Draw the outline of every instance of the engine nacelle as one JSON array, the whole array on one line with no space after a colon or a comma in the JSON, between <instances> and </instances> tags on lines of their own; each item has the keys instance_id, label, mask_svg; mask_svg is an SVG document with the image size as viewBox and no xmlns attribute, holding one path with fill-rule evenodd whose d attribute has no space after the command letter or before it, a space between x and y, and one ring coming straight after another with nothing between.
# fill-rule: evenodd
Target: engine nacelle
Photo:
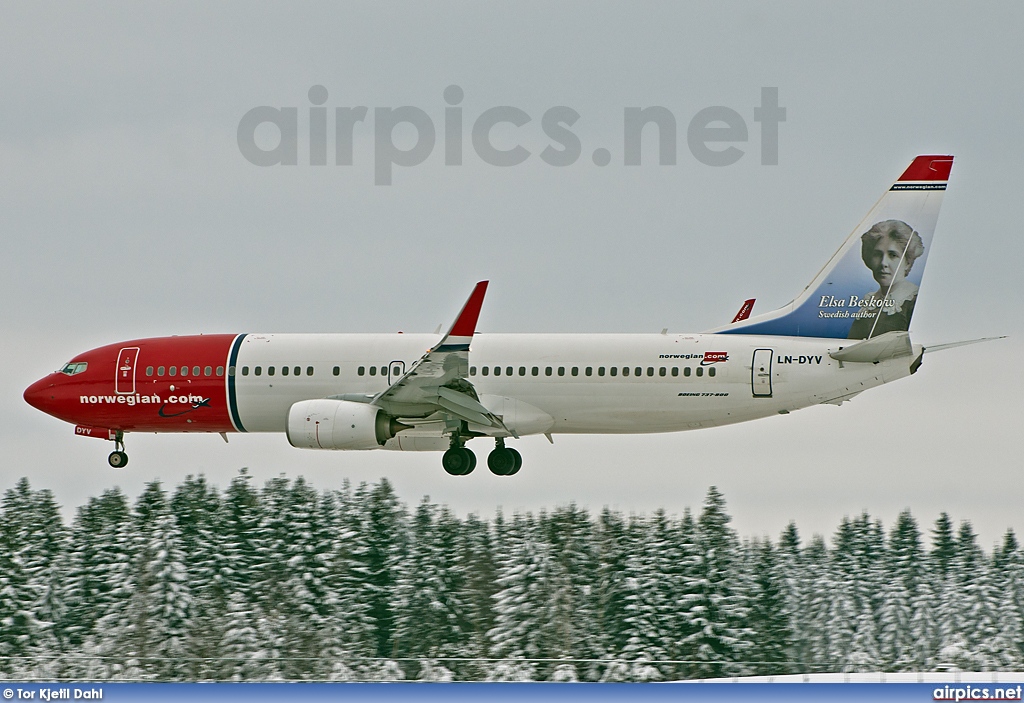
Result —
<instances>
[{"instance_id":1,"label":"engine nacelle","mask_svg":"<svg viewBox=\"0 0 1024 703\"><path fill-rule=\"evenodd\" d=\"M286 432L288 440L292 446L299 448L345 450L363 450L380 448L399 431L408 427L386 414L377 406L350 401L329 399L315 399L294 403L289 410Z\"/></svg>"}]
</instances>

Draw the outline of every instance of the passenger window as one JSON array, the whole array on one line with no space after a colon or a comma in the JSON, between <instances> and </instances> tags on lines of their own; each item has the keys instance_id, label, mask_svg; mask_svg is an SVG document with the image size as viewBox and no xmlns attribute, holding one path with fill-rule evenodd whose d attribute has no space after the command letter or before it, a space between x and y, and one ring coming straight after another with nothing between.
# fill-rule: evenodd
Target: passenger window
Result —
<instances>
[{"instance_id":1,"label":"passenger window","mask_svg":"<svg viewBox=\"0 0 1024 703\"><path fill-rule=\"evenodd\" d=\"M487 376L489 373L489 367L484 366L481 370L483 376Z\"/></svg>"},{"instance_id":2,"label":"passenger window","mask_svg":"<svg viewBox=\"0 0 1024 703\"><path fill-rule=\"evenodd\" d=\"M270 366L267 370L268 375L271 376L275 375L276 367L274 366Z\"/></svg>"},{"instance_id":3,"label":"passenger window","mask_svg":"<svg viewBox=\"0 0 1024 703\"><path fill-rule=\"evenodd\" d=\"M204 371L203 370L204 376L208 377L212 375L213 371L212 367L209 366L205 366Z\"/></svg>"},{"instance_id":4,"label":"passenger window","mask_svg":"<svg viewBox=\"0 0 1024 703\"><path fill-rule=\"evenodd\" d=\"M616 376L618 372L618 367L610 367L610 376Z\"/></svg>"},{"instance_id":5,"label":"passenger window","mask_svg":"<svg viewBox=\"0 0 1024 703\"><path fill-rule=\"evenodd\" d=\"M551 376L552 374L552 366L551 368L550 366L545 368L545 375L547 376Z\"/></svg>"},{"instance_id":6,"label":"passenger window","mask_svg":"<svg viewBox=\"0 0 1024 703\"><path fill-rule=\"evenodd\" d=\"M338 366L334 366L332 371L334 376L339 376L340 374L340 367Z\"/></svg>"},{"instance_id":7,"label":"passenger window","mask_svg":"<svg viewBox=\"0 0 1024 703\"><path fill-rule=\"evenodd\" d=\"M180 374L183 378L184 377L188 376L188 367L186 366L182 366L180 370Z\"/></svg>"},{"instance_id":8,"label":"passenger window","mask_svg":"<svg viewBox=\"0 0 1024 703\"><path fill-rule=\"evenodd\" d=\"M660 367L659 370L659 376L664 377L665 377L667 371L666 367Z\"/></svg>"},{"instance_id":9,"label":"passenger window","mask_svg":"<svg viewBox=\"0 0 1024 703\"><path fill-rule=\"evenodd\" d=\"M477 367L471 365L470 370L470 376L475 376L477 372Z\"/></svg>"},{"instance_id":10,"label":"passenger window","mask_svg":"<svg viewBox=\"0 0 1024 703\"><path fill-rule=\"evenodd\" d=\"M629 367L623 367L622 374L623 372L623 376L627 377L630 375L630 371Z\"/></svg>"},{"instance_id":11,"label":"passenger window","mask_svg":"<svg viewBox=\"0 0 1024 703\"><path fill-rule=\"evenodd\" d=\"M150 366L149 365L146 369L146 375L148 376L152 376L154 372L154 367Z\"/></svg>"},{"instance_id":12,"label":"passenger window","mask_svg":"<svg viewBox=\"0 0 1024 703\"><path fill-rule=\"evenodd\" d=\"M160 365L157 369L157 373L158 377L163 377L165 374L165 367Z\"/></svg>"},{"instance_id":13,"label":"passenger window","mask_svg":"<svg viewBox=\"0 0 1024 703\"><path fill-rule=\"evenodd\" d=\"M297 366L293 368L293 375L297 376L301 375L301 367ZM307 374L310 375L312 374Z\"/></svg>"},{"instance_id":14,"label":"passenger window","mask_svg":"<svg viewBox=\"0 0 1024 703\"><path fill-rule=\"evenodd\" d=\"M713 378L716 374L716 368L712 366L708 370L708 375Z\"/></svg>"},{"instance_id":15,"label":"passenger window","mask_svg":"<svg viewBox=\"0 0 1024 703\"><path fill-rule=\"evenodd\" d=\"M705 370L701 367L696 367L696 376L700 377L703 376L703 371Z\"/></svg>"},{"instance_id":16,"label":"passenger window","mask_svg":"<svg viewBox=\"0 0 1024 703\"><path fill-rule=\"evenodd\" d=\"M599 367L598 370L598 376L602 376L602 378L605 374L605 367Z\"/></svg>"},{"instance_id":17,"label":"passenger window","mask_svg":"<svg viewBox=\"0 0 1024 703\"><path fill-rule=\"evenodd\" d=\"M579 368L577 367L572 367L571 371L571 375L575 377L576 376L578 376L579 372Z\"/></svg>"},{"instance_id":18,"label":"passenger window","mask_svg":"<svg viewBox=\"0 0 1024 703\"><path fill-rule=\"evenodd\" d=\"M652 377L653 377L654 373L654 368L652 367L648 367L647 372L647 376Z\"/></svg>"},{"instance_id":19,"label":"passenger window","mask_svg":"<svg viewBox=\"0 0 1024 703\"><path fill-rule=\"evenodd\" d=\"M397 365L391 368L391 375L396 378L402 375L400 366ZM310 366L310 373L312 369Z\"/></svg>"},{"instance_id":20,"label":"passenger window","mask_svg":"<svg viewBox=\"0 0 1024 703\"><path fill-rule=\"evenodd\" d=\"M495 368L494 366L494 376L500 376L501 374L501 368L500 366L496 366Z\"/></svg>"},{"instance_id":21,"label":"passenger window","mask_svg":"<svg viewBox=\"0 0 1024 703\"><path fill-rule=\"evenodd\" d=\"M678 377L679 373L679 368L677 367L672 367L672 369L671 373L673 377Z\"/></svg>"},{"instance_id":22,"label":"passenger window","mask_svg":"<svg viewBox=\"0 0 1024 703\"><path fill-rule=\"evenodd\" d=\"M558 372L557 372L559 376L564 376L565 374L565 368L563 367L558 367Z\"/></svg>"},{"instance_id":23,"label":"passenger window","mask_svg":"<svg viewBox=\"0 0 1024 703\"><path fill-rule=\"evenodd\" d=\"M255 376L259 376L262 374L262 370L261 366L256 366L254 369L254 374Z\"/></svg>"},{"instance_id":24,"label":"passenger window","mask_svg":"<svg viewBox=\"0 0 1024 703\"><path fill-rule=\"evenodd\" d=\"M236 367L234 366L229 366L228 369L228 375L233 378L236 374Z\"/></svg>"},{"instance_id":25,"label":"passenger window","mask_svg":"<svg viewBox=\"0 0 1024 703\"><path fill-rule=\"evenodd\" d=\"M526 368L525 366L521 366L520 368L519 366L519 375L521 376L525 376L526 374Z\"/></svg>"},{"instance_id":26,"label":"passenger window","mask_svg":"<svg viewBox=\"0 0 1024 703\"><path fill-rule=\"evenodd\" d=\"M216 375L221 378L224 374L224 367L219 365L216 369Z\"/></svg>"},{"instance_id":27,"label":"passenger window","mask_svg":"<svg viewBox=\"0 0 1024 703\"><path fill-rule=\"evenodd\" d=\"M200 367L198 366L194 366L192 371L192 375L198 377L200 374Z\"/></svg>"},{"instance_id":28,"label":"passenger window","mask_svg":"<svg viewBox=\"0 0 1024 703\"><path fill-rule=\"evenodd\" d=\"M535 366L531 368L531 375L534 376L538 376L539 374L539 368Z\"/></svg>"},{"instance_id":29,"label":"passenger window","mask_svg":"<svg viewBox=\"0 0 1024 703\"><path fill-rule=\"evenodd\" d=\"M380 368L380 372L381 376L386 376L388 367L387 366L383 366L381 367Z\"/></svg>"},{"instance_id":30,"label":"passenger window","mask_svg":"<svg viewBox=\"0 0 1024 703\"><path fill-rule=\"evenodd\" d=\"M642 367L636 367L634 370L634 375L637 376L642 376Z\"/></svg>"},{"instance_id":31,"label":"passenger window","mask_svg":"<svg viewBox=\"0 0 1024 703\"><path fill-rule=\"evenodd\" d=\"M506 375L508 376L512 376L513 374L513 367L509 366L510 367L506 367Z\"/></svg>"},{"instance_id":32,"label":"passenger window","mask_svg":"<svg viewBox=\"0 0 1024 703\"><path fill-rule=\"evenodd\" d=\"M242 376L248 376L249 374L249 367L247 366L243 366L242 369Z\"/></svg>"},{"instance_id":33,"label":"passenger window","mask_svg":"<svg viewBox=\"0 0 1024 703\"><path fill-rule=\"evenodd\" d=\"M363 366L359 366L357 370L357 375L362 377L365 373L365 367ZM339 367L335 367L336 369Z\"/></svg>"},{"instance_id":34,"label":"passenger window","mask_svg":"<svg viewBox=\"0 0 1024 703\"><path fill-rule=\"evenodd\" d=\"M683 370L683 375L688 378L691 374L691 368L686 366Z\"/></svg>"},{"instance_id":35,"label":"passenger window","mask_svg":"<svg viewBox=\"0 0 1024 703\"><path fill-rule=\"evenodd\" d=\"M307 374L305 375L310 376L314 375L314 367L310 366L306 369Z\"/></svg>"},{"instance_id":36,"label":"passenger window","mask_svg":"<svg viewBox=\"0 0 1024 703\"><path fill-rule=\"evenodd\" d=\"M585 370L585 375L587 376L591 376L592 374L593 368L588 366Z\"/></svg>"},{"instance_id":37,"label":"passenger window","mask_svg":"<svg viewBox=\"0 0 1024 703\"><path fill-rule=\"evenodd\" d=\"M289 367L285 366L286 367L282 367L282 375L287 376L289 373Z\"/></svg>"},{"instance_id":38,"label":"passenger window","mask_svg":"<svg viewBox=\"0 0 1024 703\"><path fill-rule=\"evenodd\" d=\"M372 365L369 369L369 375L371 376L375 376L377 371L377 367Z\"/></svg>"}]
</instances>

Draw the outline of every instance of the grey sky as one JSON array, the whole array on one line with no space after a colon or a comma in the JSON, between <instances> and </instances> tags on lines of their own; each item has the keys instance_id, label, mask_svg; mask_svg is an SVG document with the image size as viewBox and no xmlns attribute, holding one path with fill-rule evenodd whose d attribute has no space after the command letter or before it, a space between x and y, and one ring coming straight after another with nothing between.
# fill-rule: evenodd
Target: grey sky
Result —
<instances>
[{"instance_id":1,"label":"grey sky","mask_svg":"<svg viewBox=\"0 0 1024 703\"><path fill-rule=\"evenodd\" d=\"M1021 533L1021 332L1022 201L1016 171L1023 153L1020 33L1024 8L1016 4L624 3L307 3L261 6L239 3L100 4L0 3L0 288L4 301L0 387L4 489L24 474L71 507L115 484L134 494L154 476L173 486L188 473L204 472L222 487L244 465L261 481L279 472L305 476L322 488L388 475L409 503L426 493L460 510L533 509L568 502L633 511L696 509L709 484L722 488L742 535L775 534L793 518L804 533L831 532L842 517L865 509L889 523L906 506L928 527L941 509L974 522L987 548L1010 525ZM480 324L481 331L696 332L728 321L745 298L757 297L757 313L785 304L807 283L894 178L918 153L957 155L915 315L914 340L927 344L1003 333L1011 339L927 357L919 374L843 405L808 409L790 416L716 430L657 436L531 438L521 441L526 466L513 481L478 472L459 480L443 474L437 454L299 452L275 436L131 436L129 469L117 473L106 466L107 444L73 436L71 428L30 408L20 398L24 387L82 350L118 340L166 334L250 331L429 331L451 318L477 279L492 280ZM392 187L373 186L373 107L417 105L434 119L439 143L420 167L396 168ZM259 168L242 159L235 142L238 120L255 105L299 107L299 166ZM308 166L308 89L317 83L328 89L327 108L368 105L371 117L357 127L353 166ZM742 160L723 169L703 166L686 149L686 124L699 110L716 104L736 109L750 129ZM653 130L645 134L644 165L623 167L622 109L652 105L671 109L679 127L677 166L658 166ZM520 167L496 168L480 162L469 143L469 126L482 111L498 105L516 105L534 119L521 129L495 129L494 142L505 149L519 142L534 154ZM550 141L539 126L543 111L560 104L576 109L583 157L567 168L548 167L537 155ZM788 119L780 127L779 166L759 165L760 133L753 119L763 86L776 86ZM464 166L443 166L443 90L452 83L464 89ZM589 157L598 146L611 150L611 164L599 169ZM395 134L404 149L415 139L412 130Z\"/></svg>"}]
</instances>

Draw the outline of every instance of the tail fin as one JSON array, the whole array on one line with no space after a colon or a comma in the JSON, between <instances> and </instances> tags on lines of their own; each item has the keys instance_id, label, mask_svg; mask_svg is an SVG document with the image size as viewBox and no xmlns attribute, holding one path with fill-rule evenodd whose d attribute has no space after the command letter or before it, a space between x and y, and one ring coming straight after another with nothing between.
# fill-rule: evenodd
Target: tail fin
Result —
<instances>
[{"instance_id":1,"label":"tail fin","mask_svg":"<svg viewBox=\"0 0 1024 703\"><path fill-rule=\"evenodd\" d=\"M716 333L866 339L891 331L908 330L940 208L953 160L953 156L923 155L917 157L872 209L818 274L796 299L780 309L712 330Z\"/></svg>"}]
</instances>

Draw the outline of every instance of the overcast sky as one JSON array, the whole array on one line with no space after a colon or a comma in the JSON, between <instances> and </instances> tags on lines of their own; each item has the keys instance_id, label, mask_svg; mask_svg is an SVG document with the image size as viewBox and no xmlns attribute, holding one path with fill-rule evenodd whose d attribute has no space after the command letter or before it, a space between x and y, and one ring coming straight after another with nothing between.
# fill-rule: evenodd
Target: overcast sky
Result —
<instances>
[{"instance_id":1,"label":"overcast sky","mask_svg":"<svg viewBox=\"0 0 1024 703\"><path fill-rule=\"evenodd\" d=\"M832 532L843 516L866 510L889 524L907 506L928 529L941 510L974 523L988 549L1009 526L1024 532L1022 457L1022 209L1017 170L1024 155L1024 61L1018 45L1024 10L1020 3L606 3L584 2L146 3L0 3L0 228L2 489L24 474L70 509L116 484L134 496L155 476L171 486L199 471L223 488L243 465L260 481L278 474L305 476L321 489L388 476L410 505L426 494L461 511L534 510L569 503L633 511L698 509L709 484L722 489L741 535L777 535L791 518L805 535ZM845 403L727 428L657 436L561 436L521 440L525 466L513 480L478 471L465 479L444 474L436 453L320 453L291 449L283 436L129 436L130 467L116 472L105 464L110 444L73 436L72 428L25 405L23 388L81 351L115 341L158 335L223 332L430 331L451 319L477 279L492 280L478 329L484 332L697 332L729 321L745 298L757 297L756 313L784 305L801 290L904 167L920 152L957 156L914 316L913 339L925 344L1004 334L1010 339L929 356L918 374ZM375 185L374 108L408 105L423 109L437 129L437 143L422 165L395 168L391 187ZM298 165L258 167L243 158L236 139L241 116L257 105L298 108ZM687 126L700 109L724 105L739 114L749 131L741 159L728 167L707 167L687 147ZM665 106L678 122L677 164L660 166L653 131L646 132L642 166L624 166L623 110ZM531 155L518 167L489 166L473 151L470 128L485 109L515 106L532 118L524 127L498 126L491 139L499 149L522 145ZM540 125L546 109L573 107L583 155L569 167L548 166L539 155L552 142ZM762 134L753 117L764 87L775 87L788 118L779 127L778 166L761 165ZM309 88L327 88L329 166L309 166ZM334 165L333 107L369 107L367 119L354 128L353 165ZM463 165L445 166L445 87L463 89ZM396 146L412 148L417 133L406 125L393 133ZM599 168L590 156L599 147L611 152L611 164ZM274 144L265 125L255 136L263 147Z\"/></svg>"}]
</instances>

